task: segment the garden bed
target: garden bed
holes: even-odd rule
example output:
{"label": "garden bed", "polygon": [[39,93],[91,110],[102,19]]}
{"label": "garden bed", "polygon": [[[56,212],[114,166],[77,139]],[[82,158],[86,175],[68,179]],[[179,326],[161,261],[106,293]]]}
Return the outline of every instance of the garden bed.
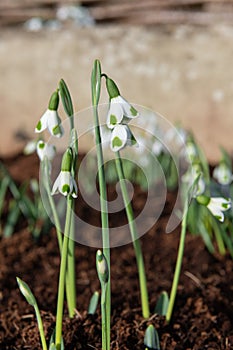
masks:
{"label": "garden bed", "polygon": [[[187,234],[186,243],[181,275],[172,322],[167,326],[165,319],[154,314],[146,321],[141,315],[139,290],[134,251],[131,244],[111,250],[112,309],[111,332],[111,349],[143,349],[143,339],[147,325],[151,323],[156,327],[160,338],[161,349],[167,350],[176,349],[233,349],[233,343],[233,262],[230,256],[211,255],[207,251],[201,238]],[[58,245],[54,229],[36,242],[22,223],[12,237],[0,240],[0,310],[0,349],[41,349],[36,319],[33,309],[21,295],[16,282],[16,275],[28,283],[37,299],[41,313],[48,341],[55,326],[56,302],[59,266],[60,262]],[[76,244],[77,265],[77,313],[74,319],[70,321],[66,308],[64,317],[63,332],[66,350],[75,349],[101,349],[101,323],[99,306],[95,315],[87,315],[88,306],[92,293],[100,288],[95,265],[96,249]],[[171,234],[165,234],[165,229],[175,198],[175,194],[169,193],[164,210],[159,220],[141,240],[145,259],[151,310],[154,308],[160,292],[164,290],[170,292],[175,265],[180,231],[179,227]],[[38,176],[39,163],[36,156],[25,157],[21,155],[4,161],[17,184],[32,176]],[[144,193],[137,187],[133,202],[143,206]],[[99,222],[99,214],[93,211],[89,217],[91,222]],[[85,204],[79,197],[77,206],[84,206],[82,212],[86,212]],[[114,213],[114,220],[122,220],[122,211],[117,217]],[[109,193],[115,193],[111,187]]]}

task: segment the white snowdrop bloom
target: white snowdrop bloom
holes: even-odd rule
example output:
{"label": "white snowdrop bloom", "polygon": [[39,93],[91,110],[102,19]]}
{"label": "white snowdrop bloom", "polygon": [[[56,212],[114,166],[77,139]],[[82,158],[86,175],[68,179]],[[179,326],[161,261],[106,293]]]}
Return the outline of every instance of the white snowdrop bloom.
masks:
{"label": "white snowdrop bloom", "polygon": [[106,76],[106,85],[107,89],[110,99],[110,106],[107,117],[107,126],[111,129],[112,129],[118,124],[126,124],[132,119],[138,117],[139,114],[137,110],[126,100],[121,96],[118,88],[113,80]]}
{"label": "white snowdrop bloom", "polygon": [[193,185],[199,175],[199,179],[196,184],[194,189],[193,190],[193,194],[192,194],[194,198],[203,194],[205,190],[206,185],[204,180],[202,172],[199,164],[193,164],[182,177],[182,181],[186,182],[189,185],[190,189],[192,185]]}
{"label": "white snowdrop bloom", "polygon": [[197,201],[201,204],[206,206],[213,215],[221,222],[225,221],[224,220],[224,212],[231,208],[232,205],[231,200],[229,197],[228,199],[221,197],[212,197],[210,198],[206,196],[199,196],[198,198],[197,196]]}
{"label": "white snowdrop bloom", "polygon": [[162,154],[163,151],[165,151],[165,147],[164,146],[159,140],[155,140],[155,141],[152,146],[152,151],[155,156],[160,156],[158,155]]}
{"label": "white snowdrop bloom", "polygon": [[110,146],[112,151],[116,152],[122,149],[127,145],[136,145],[137,143],[135,139],[128,126],[119,124],[120,125],[116,125],[113,130],[111,135],[111,139]]}
{"label": "white snowdrop bloom", "polygon": [[210,198],[209,205],[208,203],[207,207],[211,212],[219,221],[223,222],[224,220],[224,216],[223,212],[227,210],[231,207],[231,201],[230,199],[226,199],[222,197],[213,197],[215,198]]}
{"label": "white snowdrop bloom", "polygon": [[59,192],[63,195],[65,196],[70,195],[72,195],[72,197],[77,198],[78,190],[76,182],[71,173],[71,170],[73,162],[73,156],[72,149],[68,148],[64,154],[62,160],[61,171],[54,183],[51,194],[53,195]]}
{"label": "white snowdrop bloom", "polygon": [[41,161],[43,161],[46,156],[49,161],[52,161],[55,155],[56,151],[56,150],[55,146],[44,142],[44,141],[41,140],[37,142],[37,148],[36,146],[37,152],[37,153]]}
{"label": "white snowdrop bloom", "polygon": [[50,99],[48,108],[44,114],[43,114],[38,123],[35,129],[35,133],[39,133],[47,129],[48,129],[51,135],[58,137],[62,136],[64,132],[63,128],[61,125],[61,120],[59,116],[57,111],[59,102],[59,96],[57,91],[52,94],[52,95]]}
{"label": "white snowdrop bloom", "polygon": [[199,157],[198,151],[197,147],[194,142],[190,141],[188,141],[185,146],[184,153],[186,158],[190,163],[190,161],[192,162]]}
{"label": "white snowdrop bloom", "polygon": [[23,152],[26,156],[27,155],[31,154],[35,152],[37,148],[37,140],[30,140],[26,145],[24,148]]}
{"label": "white snowdrop bloom", "polygon": [[51,195],[52,194],[53,195],[59,192],[65,196],[71,194],[73,198],[77,198],[78,188],[77,190],[77,185],[73,177],[69,171],[61,171],[56,180],[53,186]]}
{"label": "white snowdrop bloom", "polygon": [[47,128],[49,130],[50,134],[57,137],[61,137],[63,134],[64,133],[63,128],[61,125],[61,120],[59,116],[58,115],[57,111],[53,110],[47,109],[47,111],[43,114],[38,123],[35,129],[35,133],[39,133],[43,131]]}
{"label": "white snowdrop bloom", "polygon": [[228,185],[232,182],[233,178],[233,175],[231,171],[225,162],[221,162],[217,167],[216,166],[213,172],[213,176],[217,181],[219,184],[224,185]]}
{"label": "white snowdrop bloom", "polygon": [[138,117],[139,114],[137,110],[125,100],[122,96],[118,95],[117,97],[112,98],[110,102],[110,106],[107,117],[107,124],[108,128],[112,129],[118,124],[122,124],[120,123],[126,124],[132,119]]}

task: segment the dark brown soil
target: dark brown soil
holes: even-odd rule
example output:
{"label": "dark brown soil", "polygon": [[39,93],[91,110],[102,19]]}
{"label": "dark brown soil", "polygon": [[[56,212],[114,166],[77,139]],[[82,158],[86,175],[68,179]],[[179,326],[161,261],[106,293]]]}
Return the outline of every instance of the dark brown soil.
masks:
{"label": "dark brown soil", "polygon": [[[149,320],[143,319],[141,315],[138,281],[134,253],[132,245],[111,249],[112,301],[111,349],[143,349],[143,339],[146,326],[151,323],[158,329],[162,350],[205,349],[233,349],[233,260],[228,256],[223,257],[210,255],[206,250],[202,241],[199,237],[187,234],[182,273],[172,321],[168,326],[163,318],[153,314]],[[36,297],[42,314],[47,339],[49,339],[55,325],[56,304],[59,263],[59,255],[55,232],[45,235],[35,242],[25,228],[17,232],[9,239],[1,239],[0,247],[0,349],[41,349],[37,325],[33,309],[26,303],[17,286],[16,275],[28,283]],[[92,316],[86,315],[90,298],[93,292],[100,289],[95,267],[95,249],[76,244],[77,262],[77,316],[71,321],[67,316],[67,312],[65,308],[63,331],[66,350],[77,349],[101,349],[101,324],[99,307],[96,315]],[[179,228],[172,234],[165,234],[164,230],[169,214],[169,209],[174,199],[170,193],[168,203],[161,218],[153,228],[142,238],[142,242],[148,279],[151,312],[154,308],[159,294],[162,290],[170,291],[179,238]],[[13,176],[20,182],[29,176],[38,176],[38,162],[34,157],[26,158],[21,156],[6,162]],[[143,194],[137,189],[136,199]],[[89,219],[99,221],[92,215]]]}

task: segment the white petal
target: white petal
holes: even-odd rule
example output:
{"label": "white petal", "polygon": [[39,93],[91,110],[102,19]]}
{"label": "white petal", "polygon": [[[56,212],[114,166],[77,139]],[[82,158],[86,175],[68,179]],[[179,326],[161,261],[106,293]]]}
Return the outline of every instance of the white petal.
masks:
{"label": "white petal", "polygon": [[115,100],[117,99],[112,99],[110,105],[110,106],[107,117],[107,124],[108,128],[113,129],[116,125],[117,124],[121,123],[121,122],[123,118],[123,110],[121,104],[116,101]]}
{"label": "white petal", "polygon": [[52,135],[57,137],[61,137],[63,134],[63,128],[61,125],[61,120],[58,115],[57,111],[51,110],[48,111],[51,113],[49,113],[47,121],[48,127],[48,129],[51,134]]}
{"label": "white petal", "polygon": [[224,164],[220,164],[219,166],[215,168],[213,172],[213,176],[220,184],[225,185],[229,185],[232,181],[232,174],[229,168]]}
{"label": "white petal", "polygon": [[37,146],[37,142],[36,140],[32,140],[28,142],[25,147],[23,151],[25,155],[27,155],[31,154],[36,151]]}
{"label": "white petal", "polygon": [[73,198],[77,198],[78,194],[78,190],[76,182],[74,178],[72,176],[72,182],[73,186],[72,195]]}
{"label": "white petal", "polygon": [[126,100],[121,96],[118,96],[118,100],[120,103],[122,107],[124,112],[124,116],[130,119],[131,119],[135,118],[139,116],[139,112]]}
{"label": "white petal", "polygon": [[35,129],[35,132],[38,133],[42,132],[43,131],[47,128],[48,124],[48,118],[50,114],[50,110],[46,110],[46,111],[42,116]]}
{"label": "white petal", "polygon": [[110,144],[112,151],[116,152],[123,148],[127,144],[128,134],[127,130],[127,126],[123,125],[117,125],[113,130],[111,138],[111,142]]}
{"label": "white petal", "polygon": [[[66,196],[72,192],[73,186],[71,179],[71,175],[69,171],[61,171],[61,180],[59,185],[59,189],[60,193]],[[69,186],[69,191],[64,191],[64,186]]]}
{"label": "white petal", "polygon": [[53,195],[57,193],[58,193],[59,188],[61,180],[61,172],[60,172],[57,178],[54,183],[51,193]]}
{"label": "white petal", "polygon": [[54,157],[55,155],[55,147],[52,145],[48,144],[41,140],[37,142],[37,153],[41,161],[43,161],[45,157],[46,156],[50,162]]}

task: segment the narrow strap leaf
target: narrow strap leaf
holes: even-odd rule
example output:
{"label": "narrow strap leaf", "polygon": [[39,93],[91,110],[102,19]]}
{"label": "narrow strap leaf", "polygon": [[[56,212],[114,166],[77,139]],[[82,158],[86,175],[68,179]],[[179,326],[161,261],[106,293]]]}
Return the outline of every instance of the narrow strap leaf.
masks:
{"label": "narrow strap leaf", "polygon": [[68,88],[64,80],[62,78],[59,83],[59,88],[62,101],[63,107],[66,113],[69,117],[73,116],[74,112],[73,107],[71,96]]}

